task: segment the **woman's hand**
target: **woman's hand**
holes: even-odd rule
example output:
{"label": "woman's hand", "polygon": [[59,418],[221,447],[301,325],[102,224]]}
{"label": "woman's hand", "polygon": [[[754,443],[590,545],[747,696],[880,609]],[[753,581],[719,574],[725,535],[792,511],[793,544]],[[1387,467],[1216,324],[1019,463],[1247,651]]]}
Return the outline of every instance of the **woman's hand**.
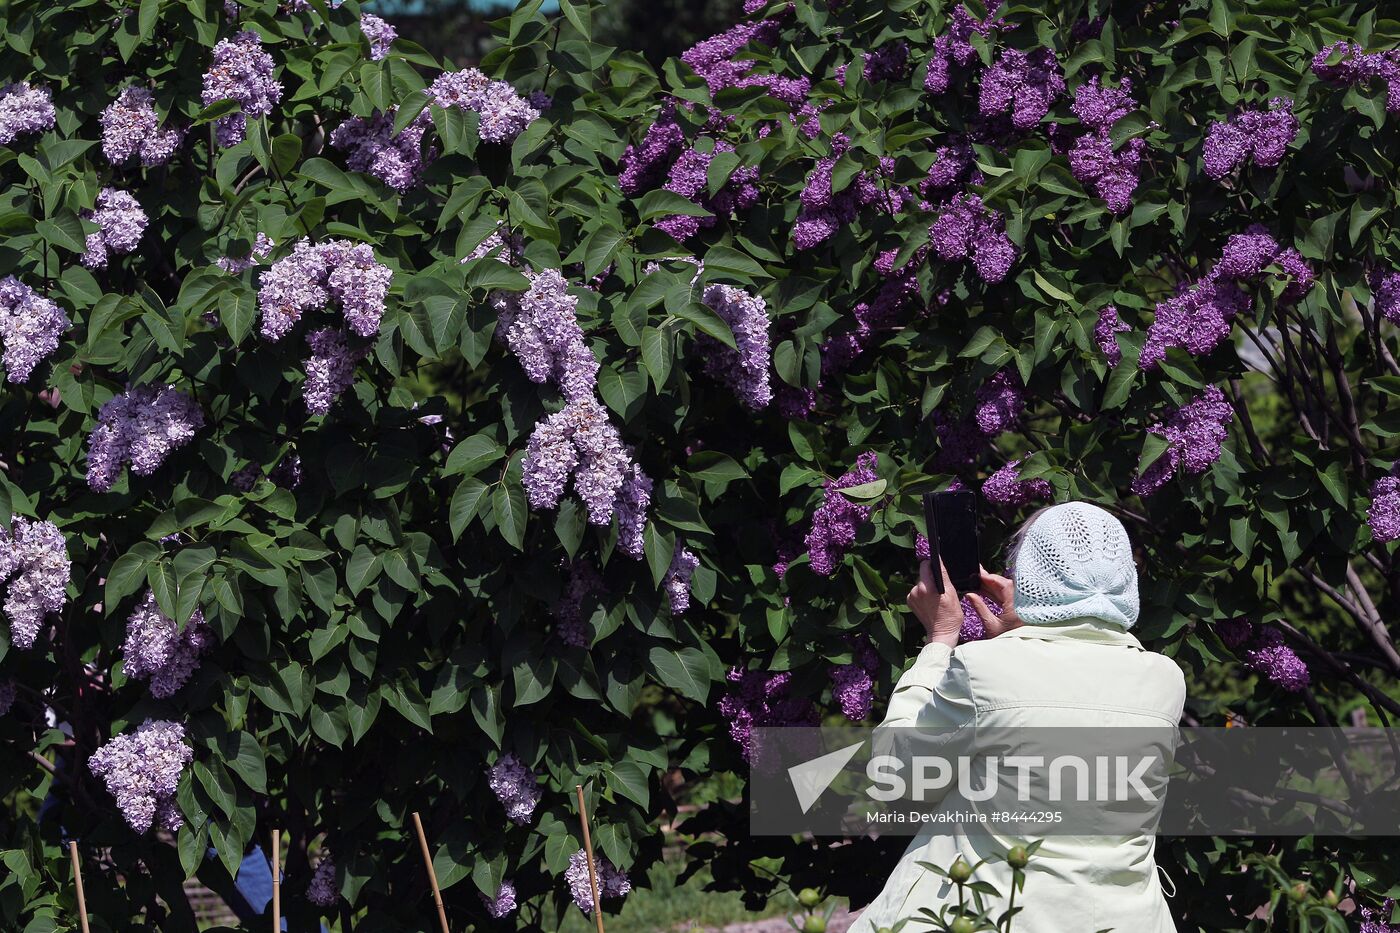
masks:
{"label": "woman's hand", "polygon": [[[983,567],[979,566],[981,587],[980,592],[968,594],[968,599],[981,619],[988,637],[993,637],[1020,626],[1024,623],[1016,614],[1013,607],[1014,591],[1014,582],[1007,577],[990,573]],[[1004,608],[1000,617],[993,613],[985,601],[988,597]]]}
{"label": "woman's hand", "polygon": [[957,644],[963,619],[962,608],[955,588],[940,560],[939,571],[943,576],[944,592],[939,595],[930,560],[922,560],[920,564],[919,582],[908,592],[907,604],[924,626],[929,642],[939,642],[954,648]]}

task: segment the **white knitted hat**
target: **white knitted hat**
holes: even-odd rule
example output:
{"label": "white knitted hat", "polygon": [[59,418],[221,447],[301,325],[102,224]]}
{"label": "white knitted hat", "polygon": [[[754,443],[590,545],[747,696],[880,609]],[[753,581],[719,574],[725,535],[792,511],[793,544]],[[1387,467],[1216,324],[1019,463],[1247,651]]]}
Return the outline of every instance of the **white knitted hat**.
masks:
{"label": "white knitted hat", "polygon": [[1014,611],[1026,624],[1049,624],[1081,617],[1092,617],[1128,628],[1136,622],[1139,612],[1137,574],[1127,533],[1119,520],[1100,507],[1084,502],[1067,502],[1050,507],[1035,517],[1016,551],[1014,569]]}

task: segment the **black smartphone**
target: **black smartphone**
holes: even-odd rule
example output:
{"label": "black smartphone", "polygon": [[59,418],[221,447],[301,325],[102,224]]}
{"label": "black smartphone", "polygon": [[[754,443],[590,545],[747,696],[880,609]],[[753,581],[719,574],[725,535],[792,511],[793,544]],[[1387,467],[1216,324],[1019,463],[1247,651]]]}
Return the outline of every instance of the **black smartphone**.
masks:
{"label": "black smartphone", "polygon": [[[977,494],[970,490],[947,490],[923,495],[927,536],[930,543],[930,559],[936,567],[940,557],[956,589],[961,592],[976,591],[980,586],[980,565],[977,532]],[[941,591],[941,578],[936,577]]]}

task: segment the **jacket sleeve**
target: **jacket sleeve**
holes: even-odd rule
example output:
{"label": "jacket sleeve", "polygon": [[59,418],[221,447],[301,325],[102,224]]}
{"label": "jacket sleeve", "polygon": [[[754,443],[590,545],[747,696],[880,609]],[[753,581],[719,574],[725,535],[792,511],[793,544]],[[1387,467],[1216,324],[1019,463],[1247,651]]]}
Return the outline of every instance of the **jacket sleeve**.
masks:
{"label": "jacket sleeve", "polygon": [[[897,769],[909,776],[912,772],[911,762],[928,755],[950,760],[970,752],[975,742],[975,708],[966,669],[948,646],[935,643],[924,647],[912,665],[897,682],[884,719],[873,737],[872,754],[893,757],[900,762]],[[924,805],[936,805],[951,787],[938,791],[924,790],[919,798]]]}

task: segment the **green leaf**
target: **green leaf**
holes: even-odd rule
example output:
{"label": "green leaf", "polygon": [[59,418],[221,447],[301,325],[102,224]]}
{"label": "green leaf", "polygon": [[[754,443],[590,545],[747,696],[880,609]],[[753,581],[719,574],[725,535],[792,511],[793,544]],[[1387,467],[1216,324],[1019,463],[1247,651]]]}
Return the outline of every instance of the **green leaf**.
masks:
{"label": "green leaf", "polygon": [[710,211],[680,195],[664,189],[655,189],[644,195],[638,204],[638,213],[642,221],[647,221],[657,217],[667,217],[677,215],[706,217],[711,215]]}
{"label": "green leaf", "polygon": [[271,143],[271,153],[273,166],[279,178],[285,178],[292,172],[300,158],[302,149],[302,140],[293,134],[282,134],[273,139]]}
{"label": "green leaf", "polygon": [[383,568],[382,559],[362,543],[353,552],[346,566],[346,580],[352,594],[357,596],[378,577]]}
{"label": "green leaf", "polygon": [[449,508],[449,525],[454,541],[459,538],[467,525],[478,513],[484,498],[490,487],[483,480],[473,477],[469,477],[460,483],[454,493]]}
{"label": "green leaf", "polygon": [[153,33],[159,14],[160,0],[141,0],[138,13],[138,36],[143,41],[149,38]]}
{"label": "green leaf", "polygon": [[528,518],[528,511],[524,491],[518,480],[508,475],[505,481],[494,489],[492,495],[492,508],[496,524],[505,540],[518,550],[524,550],[524,534]]}
{"label": "green leaf", "polygon": [[627,235],[611,226],[604,226],[590,234],[586,241],[584,270],[586,278],[591,280],[605,270],[616,256]]}
{"label": "green leaf", "polygon": [[669,333],[656,327],[646,326],[641,333],[641,347],[643,362],[652,379],[653,384],[659,393],[668,378],[672,366],[673,340]]}
{"label": "green leaf", "polygon": [[706,702],[710,691],[710,666],[703,653],[697,648],[673,648],[657,646],[652,648],[648,656],[651,668],[660,684],[702,704]]}

